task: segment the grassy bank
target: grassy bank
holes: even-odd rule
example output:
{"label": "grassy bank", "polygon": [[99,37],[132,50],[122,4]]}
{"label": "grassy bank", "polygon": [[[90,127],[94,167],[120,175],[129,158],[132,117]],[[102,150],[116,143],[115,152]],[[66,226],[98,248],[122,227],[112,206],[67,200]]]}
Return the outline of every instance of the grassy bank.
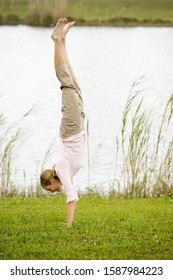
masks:
{"label": "grassy bank", "polygon": [[154,259],[173,259],[172,243],[173,241],[173,201],[171,198],[139,199],[119,199],[112,197],[108,198],[104,197],[85,195],[79,200],[76,213],[76,220],[72,229],[67,229],[64,223],[66,216],[66,207],[64,197],[34,198],[15,197],[11,198],[0,198],[0,259],[70,259]]}
{"label": "grassy bank", "polygon": [[0,0],[0,24],[25,24],[37,26],[49,26],[53,25],[58,17],[66,17],[70,19],[75,19],[79,25],[100,25],[123,26],[164,26],[173,26],[173,20],[172,16],[173,12],[173,1],[169,0],[147,0],[143,1],[137,0],[60,0],[35,0],[37,1],[29,0]]}

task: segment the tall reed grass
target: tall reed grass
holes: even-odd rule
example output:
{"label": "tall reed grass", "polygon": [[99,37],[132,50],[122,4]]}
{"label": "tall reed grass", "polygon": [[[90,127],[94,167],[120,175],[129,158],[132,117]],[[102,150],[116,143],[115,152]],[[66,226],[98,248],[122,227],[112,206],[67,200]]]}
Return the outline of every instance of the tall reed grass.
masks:
{"label": "tall reed grass", "polygon": [[[120,132],[117,133],[115,147],[115,167],[116,171],[113,183],[110,187],[110,191],[109,195],[115,195],[121,197],[127,197],[131,198],[138,197],[146,197],[173,196],[173,138],[171,134],[171,128],[173,113],[173,93],[168,99],[160,122],[157,129],[158,131],[154,137],[153,132],[153,116],[151,110],[146,110],[144,103],[144,99],[141,95],[141,84],[146,81],[146,76],[140,76],[133,84],[123,112]],[[20,124],[24,118],[30,115],[32,108],[17,122],[11,125],[4,130],[5,119],[2,113],[0,115],[0,175],[0,196],[16,195],[43,196],[45,195],[40,187],[39,180],[35,185],[31,185],[27,191],[25,190],[20,193],[14,185],[11,179],[11,166],[16,145],[19,140],[24,136]],[[91,170],[89,120],[88,119],[86,124],[87,136],[87,140],[88,190],[91,186],[90,179]],[[52,148],[55,140],[54,139],[45,153],[45,156],[38,173],[42,170],[49,156],[52,152]]]}
{"label": "tall reed grass", "polygon": [[127,197],[135,197],[158,196],[164,195],[168,196],[173,195],[173,138],[169,139],[168,134],[173,114],[173,93],[169,98],[166,104],[165,109],[158,128],[158,132],[154,140],[152,132],[153,131],[152,124],[153,117],[151,111],[144,110],[143,102],[143,98],[139,98],[141,91],[139,86],[145,81],[146,76],[142,76],[133,83],[123,114],[122,119],[121,131],[116,140],[116,162],[123,160],[120,168],[121,180],[119,181],[115,177],[114,186],[117,193],[122,194]]}
{"label": "tall reed grass", "polygon": [[26,22],[27,24],[31,25],[35,25],[50,26],[54,24],[57,19],[57,18],[62,17],[66,14],[66,10],[67,0],[60,0],[62,1],[56,0],[51,1],[47,0],[39,0],[33,1],[35,0],[29,0],[28,3],[28,16]]}
{"label": "tall reed grass", "polygon": [[28,137],[25,130],[22,127],[22,122],[23,122],[25,118],[29,117],[32,112],[34,108],[34,105],[33,108],[29,109],[18,121],[14,122],[7,126],[6,123],[6,119],[3,113],[0,113],[0,196],[9,196],[18,194],[18,189],[13,183],[11,178],[12,164],[14,160],[16,151],[19,146],[19,145],[23,144],[26,138]]}

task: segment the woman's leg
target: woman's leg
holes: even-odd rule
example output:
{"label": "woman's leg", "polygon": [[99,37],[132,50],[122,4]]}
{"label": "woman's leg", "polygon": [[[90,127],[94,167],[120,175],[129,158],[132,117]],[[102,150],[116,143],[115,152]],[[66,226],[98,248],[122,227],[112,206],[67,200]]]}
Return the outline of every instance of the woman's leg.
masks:
{"label": "woman's leg", "polygon": [[76,79],[72,69],[70,65],[69,60],[67,53],[66,46],[66,35],[69,30],[76,22],[65,23],[68,22],[64,19],[59,19],[55,27],[55,29],[52,35],[52,39],[54,40],[55,44],[55,50],[54,59],[56,74],[61,84],[62,96],[62,119],[60,129],[61,135],[65,138],[77,134],[84,129],[83,121],[84,123],[83,101],[79,87]]}
{"label": "woman's leg", "polygon": [[84,119],[84,115],[83,102],[82,93],[77,80],[76,76],[70,63],[69,58],[67,53],[66,44],[66,36],[62,42],[64,46],[64,58],[66,62],[67,60],[67,66],[69,71],[74,84],[78,92],[78,95],[80,99],[80,105],[82,109],[83,117]]}
{"label": "woman's leg", "polygon": [[68,55],[67,54],[65,42],[66,38],[66,35],[71,27],[75,24],[75,21],[67,23],[67,20],[64,18],[60,18],[62,19],[59,19],[51,36],[55,44],[54,60],[55,68],[60,65],[62,65],[68,63],[69,63]]}
{"label": "woman's leg", "polygon": [[[67,24],[66,25],[67,20],[65,19],[59,19],[57,23],[54,31],[52,35],[52,39],[53,39],[55,43],[55,47],[54,58],[55,70],[59,65],[63,65],[66,64],[70,73],[72,79],[75,86],[78,90],[80,95],[82,95],[81,92],[81,90],[78,84],[77,79],[75,75],[69,60],[66,47],[66,34],[64,34],[65,32],[67,33],[70,27],[71,28],[75,23],[76,22],[72,22]],[[64,28],[65,26],[65,25],[68,27]],[[60,33],[62,35],[57,35]],[[63,29],[65,30],[64,32]]]}

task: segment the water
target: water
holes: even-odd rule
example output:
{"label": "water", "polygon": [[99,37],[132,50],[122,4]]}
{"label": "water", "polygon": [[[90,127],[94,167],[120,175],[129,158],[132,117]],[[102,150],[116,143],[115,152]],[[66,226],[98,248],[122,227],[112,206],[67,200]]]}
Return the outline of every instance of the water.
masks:
{"label": "water", "polygon": [[[129,28],[99,27],[74,27],[68,35],[67,46],[70,59],[77,76],[84,95],[86,117],[89,121],[90,141],[90,162],[91,166],[90,181],[91,185],[113,180],[115,172],[115,138],[120,129],[122,112],[132,84],[137,77],[146,74],[149,79],[141,85],[141,89],[146,89],[143,93],[145,108],[152,108],[152,112],[157,124],[163,111],[166,102],[173,90],[173,28],[145,28],[141,27]],[[24,26],[0,26],[0,91],[1,95],[0,102],[0,107],[7,119],[7,124],[16,121],[37,102],[34,112],[20,125],[25,131],[25,142],[19,144],[16,149],[16,157],[12,169],[12,179],[18,184],[23,184],[24,176],[27,184],[38,179],[45,153],[50,143],[55,139],[55,143],[52,154],[45,164],[45,168],[53,166],[56,162],[61,144],[59,140],[59,127],[61,116],[60,108],[61,102],[59,84],[54,73],[53,62],[53,43],[50,38],[51,28],[36,28]],[[76,177],[75,182],[77,188],[84,189],[88,185],[87,156],[87,148],[85,151],[83,167]],[[156,126],[152,132],[155,133]]]}

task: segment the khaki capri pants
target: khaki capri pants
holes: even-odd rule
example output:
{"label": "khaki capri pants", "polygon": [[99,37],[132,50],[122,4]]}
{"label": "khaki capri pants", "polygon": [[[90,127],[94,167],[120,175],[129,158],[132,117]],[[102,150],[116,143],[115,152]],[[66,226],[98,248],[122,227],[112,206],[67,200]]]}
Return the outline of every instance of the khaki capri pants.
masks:
{"label": "khaki capri pants", "polygon": [[81,91],[74,73],[70,64],[64,64],[55,67],[56,75],[61,84],[62,96],[62,109],[61,107],[62,114],[62,118],[60,126],[60,133],[61,137],[66,138],[73,135],[77,134],[83,130],[84,130],[84,118],[85,116],[83,106],[83,101]]}

